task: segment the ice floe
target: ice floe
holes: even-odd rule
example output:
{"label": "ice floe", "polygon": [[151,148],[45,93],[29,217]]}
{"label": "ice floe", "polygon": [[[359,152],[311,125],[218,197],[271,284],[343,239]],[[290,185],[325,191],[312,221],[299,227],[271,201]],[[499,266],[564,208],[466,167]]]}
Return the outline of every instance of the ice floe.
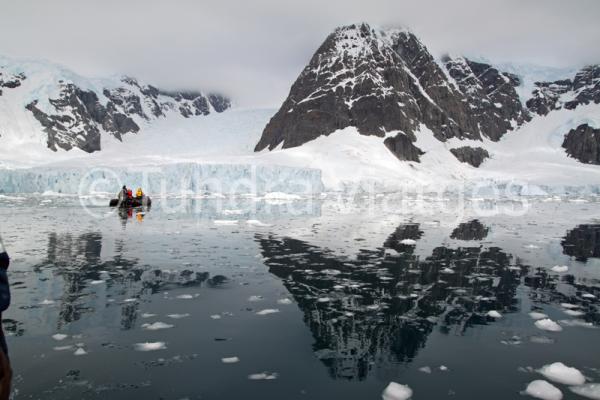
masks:
{"label": "ice floe", "polygon": [[572,392],[584,397],[595,400],[600,400],[600,384],[596,383],[590,383],[585,385],[569,387]]}
{"label": "ice floe", "polygon": [[61,341],[67,338],[69,336],[65,334],[62,334],[58,333],[53,335],[52,334],[52,338],[57,341]]}
{"label": "ice floe", "polygon": [[538,398],[544,400],[562,400],[563,396],[562,392],[557,388],[548,382],[544,380],[536,380],[529,383],[525,391],[525,393],[533,397]]}
{"label": "ice floe", "polygon": [[212,222],[216,225],[222,225],[226,226],[237,225],[239,221],[235,220],[215,220]]}
{"label": "ice floe", "polygon": [[408,245],[416,245],[416,240],[410,239],[404,239],[400,241],[401,244]]}
{"label": "ice floe", "polygon": [[74,352],[75,357],[76,356],[88,355],[84,348],[80,347]]}
{"label": "ice floe", "polygon": [[142,327],[143,329],[148,330],[154,331],[155,330],[169,329],[174,327],[174,325],[163,323],[165,322],[155,322],[151,324],[143,324]]}
{"label": "ice floe", "polygon": [[292,300],[288,298],[284,298],[277,300],[277,303],[283,305],[287,305],[292,304]]}
{"label": "ice floe", "polygon": [[425,366],[420,368],[419,367],[419,371],[424,373],[431,374],[432,372],[432,371],[431,367],[427,366]]}
{"label": "ice floe", "polygon": [[237,363],[241,360],[237,357],[235,356],[233,357],[226,357],[221,359],[222,362],[226,364],[230,364]]}
{"label": "ice floe", "polygon": [[143,313],[142,312],[141,317],[145,319],[155,317],[156,315],[157,314],[147,313]]}
{"label": "ice floe", "polygon": [[532,319],[537,320],[546,319],[549,317],[545,314],[540,312],[530,312],[529,315]]}
{"label": "ice floe", "polygon": [[388,386],[385,389],[382,394],[382,400],[407,400],[411,398],[413,394],[413,390],[407,385],[399,384],[395,382],[390,382]]}
{"label": "ice floe", "polygon": [[277,373],[268,372],[264,371],[266,372],[256,373],[248,375],[248,379],[253,380],[272,380],[277,379],[278,375]]}
{"label": "ice floe", "polygon": [[166,349],[166,343],[164,342],[146,342],[142,343],[136,343],[134,346],[135,350],[144,352],[151,351],[161,350]]}
{"label": "ice floe", "polygon": [[569,268],[569,267],[564,265],[562,266],[556,265],[552,267],[551,266],[551,271],[559,273],[563,273],[568,272]]}
{"label": "ice floe", "polygon": [[492,318],[498,319],[503,317],[502,316],[498,311],[494,310],[490,310],[486,315]]}
{"label": "ice floe", "polygon": [[189,317],[191,315],[188,313],[185,313],[181,314],[168,314],[167,317],[173,319],[180,319]]}
{"label": "ice floe", "polygon": [[537,371],[548,379],[555,382],[564,384],[569,385],[580,385],[585,383],[585,377],[577,368],[569,367],[559,361],[554,363],[545,365]]}
{"label": "ice floe", "polygon": [[535,322],[535,326],[540,329],[553,332],[558,332],[562,331],[563,328],[558,324],[552,320],[548,318],[544,318],[546,319],[540,319]]}
{"label": "ice floe", "polygon": [[258,315],[265,315],[277,313],[281,312],[279,310],[279,309],[264,309],[255,313]]}

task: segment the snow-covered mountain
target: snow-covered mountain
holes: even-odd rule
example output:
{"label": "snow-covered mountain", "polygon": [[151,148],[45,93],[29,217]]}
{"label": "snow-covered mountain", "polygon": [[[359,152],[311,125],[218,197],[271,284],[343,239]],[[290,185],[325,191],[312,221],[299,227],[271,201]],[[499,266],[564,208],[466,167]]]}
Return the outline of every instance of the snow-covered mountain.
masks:
{"label": "snow-covered mountain", "polygon": [[[327,152],[330,160],[336,147],[353,147],[359,165],[377,168],[370,179],[431,182],[494,180],[498,181],[525,180],[544,185],[580,185],[600,183],[600,168],[589,164],[599,164],[600,90],[600,66],[586,66],[573,77],[551,82],[535,82],[535,77],[506,72],[487,63],[449,55],[436,61],[423,43],[409,31],[396,29],[382,30],[361,24],[337,28],[321,45],[293,85],[287,99],[266,127],[255,150],[261,152],[266,149],[296,153],[295,148],[309,147],[316,153]],[[338,171],[351,170],[353,174],[362,175],[359,169],[344,166]],[[530,70],[542,77],[550,74],[542,69]],[[525,85],[533,89],[528,96],[524,93]],[[396,158],[390,160],[384,148]]]}
{"label": "snow-covered mountain", "polygon": [[0,56],[0,147],[12,150],[26,146],[38,147],[40,143],[53,151],[79,149],[89,153],[101,150],[105,141],[122,140],[124,136],[140,133],[160,119],[182,119],[222,112],[230,108],[230,100],[221,95],[196,91],[164,91],[130,77],[122,77],[111,79],[87,79],[63,67],[46,62],[14,60]]}
{"label": "snow-covered mountain", "polygon": [[182,191],[197,190],[192,176],[228,181],[225,187],[236,187],[230,181],[255,176],[255,170],[267,171],[261,181],[277,183],[277,191],[294,191],[303,184],[290,184],[291,178],[305,180],[308,187],[329,190],[433,190],[472,187],[502,187],[516,182],[522,193],[600,192],[600,66],[588,66],[578,71],[509,64],[496,67],[486,60],[452,56],[435,59],[420,40],[406,29],[380,30],[363,24],[337,28],[321,45],[293,85],[280,110],[229,109],[230,100],[218,95],[183,92],[165,92],[130,78],[98,80],[85,79],[59,66],[36,62],[16,62],[0,57],[0,191],[40,190],[76,191],[80,178],[90,166],[108,166],[129,180],[138,178],[132,167],[152,166]]}

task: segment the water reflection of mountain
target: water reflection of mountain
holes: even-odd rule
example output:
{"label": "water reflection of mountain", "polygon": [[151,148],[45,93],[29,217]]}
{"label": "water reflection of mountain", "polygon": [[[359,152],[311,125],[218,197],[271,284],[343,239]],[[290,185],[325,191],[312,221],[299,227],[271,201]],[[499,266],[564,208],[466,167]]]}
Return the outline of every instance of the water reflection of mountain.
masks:
{"label": "water reflection of mountain", "polygon": [[[184,287],[199,287],[209,280],[212,287],[215,280],[221,282],[227,278],[219,275],[211,278],[207,272],[198,272],[190,269],[176,270],[162,270],[141,264],[137,258],[126,257],[124,253],[125,243],[123,239],[116,239],[110,257],[101,257],[103,238],[101,233],[93,232],[74,235],[69,233],[59,234],[53,232],[48,235],[47,255],[45,259],[33,267],[34,272],[42,272],[50,268],[53,275],[61,278],[62,284],[59,302],[59,328],[64,325],[81,319],[84,314],[93,312],[100,307],[106,307],[109,301],[120,306],[122,329],[130,329],[134,326],[138,316],[138,302],[143,296]],[[98,281],[106,286],[106,297],[99,299],[96,293]]]}
{"label": "water reflection of mountain", "polygon": [[486,238],[489,232],[489,228],[483,225],[479,220],[475,219],[468,222],[459,224],[457,228],[455,228],[451,235],[451,239],[455,239],[468,241],[475,240],[482,240]]}
{"label": "water reflection of mountain", "polygon": [[301,240],[260,235],[256,237],[271,273],[280,277],[303,311],[305,321],[315,337],[314,352],[328,367],[332,377],[364,380],[371,370],[395,363],[410,361],[425,344],[428,336],[437,325],[442,332],[462,334],[472,325],[489,323],[493,320],[485,314],[489,311],[511,312],[517,310],[516,291],[521,275],[527,271],[527,267],[514,264],[512,257],[498,248],[464,247],[454,249],[442,247],[435,248],[430,256],[424,259],[413,254],[414,247],[405,239],[418,240],[422,234],[417,224],[400,225],[385,242],[382,248],[372,251],[362,250],[356,259],[341,258],[326,250],[312,246]]}
{"label": "water reflection of mountain", "polygon": [[590,225],[580,225],[569,231],[561,243],[563,247],[563,253],[572,257],[574,257],[579,261],[587,261],[588,258],[600,258],[600,224],[592,224]]}

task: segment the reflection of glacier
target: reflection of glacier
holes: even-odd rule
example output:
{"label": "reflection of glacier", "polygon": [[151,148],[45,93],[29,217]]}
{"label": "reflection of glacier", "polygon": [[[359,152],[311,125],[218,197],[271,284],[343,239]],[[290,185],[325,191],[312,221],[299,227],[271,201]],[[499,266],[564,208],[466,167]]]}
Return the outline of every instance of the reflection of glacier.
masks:
{"label": "reflection of glacier", "polygon": [[271,192],[300,193],[320,193],[323,189],[320,170],[315,169],[287,167],[274,165],[178,163],[149,167],[125,168],[102,167],[98,168],[88,168],[66,167],[0,170],[0,193],[40,193],[49,191],[74,194],[78,193],[87,194],[91,190],[98,192],[115,192],[120,186],[120,182],[133,186],[143,186],[148,193],[180,193],[184,192],[203,193],[234,193],[238,194],[253,193],[261,194]]}
{"label": "reflection of glacier", "polygon": [[[121,318],[120,325],[122,329],[131,329],[137,320],[139,301],[145,296],[184,287],[198,287],[206,283],[214,287],[227,278],[218,275],[211,278],[208,272],[198,272],[190,269],[176,270],[161,270],[142,265],[134,258],[123,257],[123,240],[117,238],[112,258],[101,258],[103,239],[101,232],[91,232],[78,235],[66,234],[57,234],[53,232],[48,235],[47,257],[32,268],[38,273],[47,268],[50,269],[53,275],[59,278],[62,284],[59,309],[59,328],[64,325],[81,319],[84,314],[90,314],[99,309],[107,307],[110,302],[116,302],[120,308]],[[91,282],[105,280],[106,290],[105,296],[100,296],[97,292],[99,288]],[[136,301],[122,301],[129,298]]]}
{"label": "reflection of glacier", "polygon": [[337,378],[365,379],[372,369],[411,360],[425,344],[428,336],[437,325],[442,332],[462,334],[472,325],[490,323],[493,319],[486,315],[491,309],[506,313],[517,310],[516,289],[528,268],[514,263],[512,257],[498,248],[471,247],[452,249],[438,246],[426,260],[412,254],[414,247],[401,241],[407,239],[417,240],[422,234],[417,224],[401,225],[386,241],[383,248],[373,251],[362,250],[356,260],[341,259],[327,251],[295,239],[261,235],[257,237],[270,272],[280,277],[301,308],[315,339],[314,348],[316,354],[329,368],[331,375]]}

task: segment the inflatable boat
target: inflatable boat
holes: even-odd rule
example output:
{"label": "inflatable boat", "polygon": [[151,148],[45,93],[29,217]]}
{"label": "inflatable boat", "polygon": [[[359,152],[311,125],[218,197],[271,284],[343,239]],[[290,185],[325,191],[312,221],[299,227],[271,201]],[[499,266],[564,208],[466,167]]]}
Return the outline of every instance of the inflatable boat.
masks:
{"label": "inflatable boat", "polygon": [[143,196],[142,198],[136,198],[128,199],[124,201],[119,201],[119,199],[111,199],[109,203],[109,207],[129,208],[146,207],[150,207],[152,203],[151,199],[147,196]]}

